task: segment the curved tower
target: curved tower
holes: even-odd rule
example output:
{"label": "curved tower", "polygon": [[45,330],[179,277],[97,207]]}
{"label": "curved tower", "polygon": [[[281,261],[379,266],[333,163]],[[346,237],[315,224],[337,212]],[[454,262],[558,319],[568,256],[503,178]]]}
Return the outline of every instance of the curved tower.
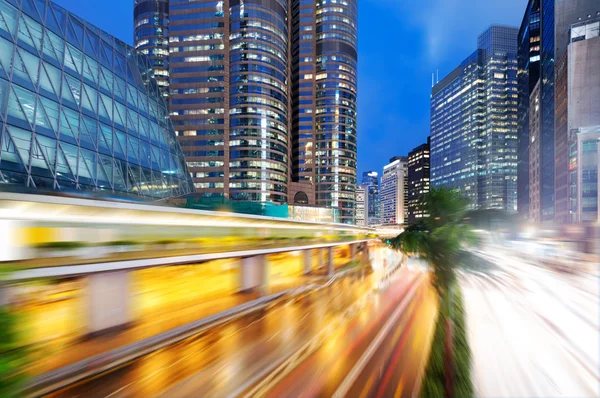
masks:
{"label": "curved tower", "polygon": [[135,0],[134,7],[134,45],[136,49],[147,56],[154,72],[154,76],[159,86],[164,97],[168,97],[168,59],[169,51],[168,47],[169,5],[169,0]]}
{"label": "curved tower", "polygon": [[294,133],[292,151],[294,159],[293,180],[301,182],[313,182],[316,193],[317,206],[339,208],[340,220],[345,223],[354,223],[357,150],[356,146],[357,56],[357,0],[320,0],[313,2],[294,0],[293,6],[294,22],[292,50],[293,64],[292,72],[293,124]]}
{"label": "curved tower", "polygon": [[288,76],[288,7],[287,0],[230,0],[230,34],[229,38],[230,54],[229,75],[230,89],[229,120],[230,128],[229,147],[230,161],[229,182],[230,198],[264,202],[269,201],[283,203],[287,203],[289,117]]}

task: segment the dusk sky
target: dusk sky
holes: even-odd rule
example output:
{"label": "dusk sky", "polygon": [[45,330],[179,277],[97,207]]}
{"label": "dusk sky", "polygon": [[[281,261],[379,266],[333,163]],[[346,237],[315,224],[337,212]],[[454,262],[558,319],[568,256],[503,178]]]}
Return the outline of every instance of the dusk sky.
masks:
{"label": "dusk sky", "polygon": [[[493,23],[519,26],[527,0],[359,0],[359,53],[358,174],[360,182],[363,171],[370,170],[381,172],[388,159],[396,155],[406,155],[409,150],[425,141],[429,131],[429,100],[432,72],[439,70],[440,78],[451,70],[463,59],[475,50],[477,35]],[[131,44],[133,40],[133,0],[55,0],[62,6],[124,41]]]}

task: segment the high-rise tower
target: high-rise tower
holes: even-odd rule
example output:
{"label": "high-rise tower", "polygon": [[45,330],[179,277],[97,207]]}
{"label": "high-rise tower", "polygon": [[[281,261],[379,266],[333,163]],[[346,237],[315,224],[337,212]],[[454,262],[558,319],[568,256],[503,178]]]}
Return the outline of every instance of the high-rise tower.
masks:
{"label": "high-rise tower", "polygon": [[[169,54],[168,58],[169,110],[198,192],[204,196],[223,196],[229,199],[287,203],[289,182],[312,184],[308,192],[314,192],[314,202],[319,206],[338,208],[341,222],[354,222],[356,170],[357,23],[357,1],[306,0],[169,0],[166,14]],[[136,46],[150,54],[156,52],[147,36],[155,35],[153,30],[140,30],[136,35]],[[147,17],[139,4],[148,3],[143,10],[157,10],[157,0],[138,0],[135,25],[143,26]]]}
{"label": "high-rise tower", "polygon": [[462,190],[462,194],[471,200],[472,208],[499,209],[514,212],[517,208],[517,108],[518,104],[517,75],[517,28],[501,26],[492,26],[478,37],[478,49],[453,71],[432,88],[431,105],[431,183],[435,186],[445,186]]}

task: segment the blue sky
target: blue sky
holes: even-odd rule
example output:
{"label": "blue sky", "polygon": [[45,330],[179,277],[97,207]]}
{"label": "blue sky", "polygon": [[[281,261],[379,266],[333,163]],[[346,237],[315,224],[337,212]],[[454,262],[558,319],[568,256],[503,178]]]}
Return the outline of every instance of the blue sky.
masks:
{"label": "blue sky", "polygon": [[[429,131],[429,99],[431,83],[431,73],[439,70],[440,79],[475,49],[477,35],[493,23],[519,26],[527,0],[359,0],[359,112],[358,116],[359,182],[363,171],[372,170],[380,172],[388,159],[396,155],[406,155],[409,150],[425,141]],[[54,0],[60,5],[126,42],[133,43],[133,0]]]}

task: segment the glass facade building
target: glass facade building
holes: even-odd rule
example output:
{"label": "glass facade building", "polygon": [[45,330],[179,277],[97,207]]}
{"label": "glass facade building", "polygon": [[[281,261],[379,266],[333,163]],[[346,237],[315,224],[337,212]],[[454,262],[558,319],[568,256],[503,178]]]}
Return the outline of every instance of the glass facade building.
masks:
{"label": "glass facade building", "polygon": [[367,222],[368,226],[380,225],[381,222],[380,217],[379,182],[378,173],[373,171],[368,171],[363,173],[362,184],[366,190],[367,203],[365,207]]}
{"label": "glass facade building", "polygon": [[38,189],[100,191],[152,200],[183,195],[192,191],[192,183],[180,148],[169,120],[167,107],[161,96],[148,59],[125,44],[53,3],[45,0],[25,1],[20,8],[12,1],[0,0],[0,122],[2,126],[0,152],[0,181]]}
{"label": "glass facade building", "polygon": [[147,56],[150,63],[154,71],[155,78],[163,96],[168,98],[168,56],[169,52],[168,43],[168,28],[169,24],[168,13],[169,0],[135,0],[134,5],[134,16],[135,20],[134,33],[134,41],[136,49],[141,53]]}
{"label": "glass facade building", "polygon": [[517,208],[521,218],[527,218],[529,213],[529,162],[529,148],[530,144],[529,121],[529,106],[531,94],[540,77],[540,25],[540,0],[529,0],[527,5],[518,36],[518,93],[519,97],[518,112],[518,175],[517,185],[518,199]]}
{"label": "glass facade building", "polygon": [[420,204],[422,197],[430,191],[430,140],[428,136],[427,142],[411,150],[408,155],[408,180],[407,219],[407,223],[412,224],[419,219],[427,215]]}
{"label": "glass facade building", "polygon": [[517,112],[518,100],[517,77],[517,28],[502,26],[492,26],[478,37],[478,49],[457,68],[432,88],[431,105],[431,183],[435,186],[445,186],[460,189],[463,195],[471,200],[472,207],[486,209],[499,209],[514,212],[517,208]]}
{"label": "glass facade building", "polygon": [[[356,170],[357,18],[357,0],[307,0],[192,0],[170,0],[168,4],[169,66],[169,110],[184,151],[198,193],[204,195],[221,195],[236,200],[288,202],[289,182],[312,184],[316,206],[340,208],[340,221],[354,223]],[[146,39],[136,36],[136,45],[141,45]],[[135,25],[142,23],[136,13]]]}

